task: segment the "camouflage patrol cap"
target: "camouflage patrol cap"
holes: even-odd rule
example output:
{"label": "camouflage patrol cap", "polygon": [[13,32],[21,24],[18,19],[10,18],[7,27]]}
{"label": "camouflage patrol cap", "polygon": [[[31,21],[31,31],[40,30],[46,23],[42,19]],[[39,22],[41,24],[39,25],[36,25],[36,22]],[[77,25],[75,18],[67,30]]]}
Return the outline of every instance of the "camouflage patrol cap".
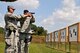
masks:
{"label": "camouflage patrol cap", "polygon": [[12,6],[8,6],[7,9],[11,9],[10,8],[14,10],[16,9]]}

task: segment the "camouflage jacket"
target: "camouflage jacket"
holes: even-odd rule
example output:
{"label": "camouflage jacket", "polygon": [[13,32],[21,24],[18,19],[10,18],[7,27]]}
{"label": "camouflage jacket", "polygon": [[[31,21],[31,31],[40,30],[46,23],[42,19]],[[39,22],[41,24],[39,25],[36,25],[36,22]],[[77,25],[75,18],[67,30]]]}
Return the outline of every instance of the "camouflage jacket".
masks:
{"label": "camouflage jacket", "polygon": [[7,13],[6,13],[4,18],[5,22],[5,28],[8,29],[11,27],[15,28],[15,29],[19,28],[17,26],[17,22],[19,21],[16,21],[22,17],[19,17],[9,12]]}
{"label": "camouflage jacket", "polygon": [[[20,19],[20,23],[21,27],[20,32],[27,33],[29,33],[30,29],[31,31],[31,26],[30,25],[35,22],[35,20],[33,16],[31,17],[22,18]],[[25,15],[21,16],[24,17],[24,16]]]}

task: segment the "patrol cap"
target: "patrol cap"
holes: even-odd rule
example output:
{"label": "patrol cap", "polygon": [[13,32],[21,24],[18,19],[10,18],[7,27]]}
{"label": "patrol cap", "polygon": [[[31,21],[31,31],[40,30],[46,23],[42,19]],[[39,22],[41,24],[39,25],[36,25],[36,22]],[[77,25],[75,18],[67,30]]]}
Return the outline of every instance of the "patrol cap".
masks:
{"label": "patrol cap", "polygon": [[10,9],[10,8],[14,10],[16,9],[12,6],[9,6],[6,8]]}
{"label": "patrol cap", "polygon": [[29,12],[28,10],[24,10],[24,13],[28,13],[28,12],[32,14],[36,14],[33,12]]}
{"label": "patrol cap", "polygon": [[24,13],[28,13],[29,11],[28,10],[24,10]]}

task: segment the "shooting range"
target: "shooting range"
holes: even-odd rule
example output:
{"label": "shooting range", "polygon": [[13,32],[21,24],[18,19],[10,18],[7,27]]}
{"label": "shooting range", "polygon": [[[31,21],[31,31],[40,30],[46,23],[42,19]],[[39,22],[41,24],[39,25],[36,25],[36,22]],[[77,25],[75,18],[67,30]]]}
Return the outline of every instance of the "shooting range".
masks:
{"label": "shooting range", "polygon": [[54,32],[52,32],[52,48],[54,48],[55,44],[55,39]]}
{"label": "shooting range", "polygon": [[80,28],[80,23],[75,23],[77,24],[74,24],[68,27],[68,32],[69,38],[70,50],[71,53],[78,53],[79,51],[78,50],[79,44],[78,44],[80,41],[79,42],[80,32],[79,34],[80,30],[79,32]]}
{"label": "shooting range", "polygon": [[45,0],[0,0],[0,53],[80,53],[80,0],[46,0],[46,3]]}
{"label": "shooting range", "polygon": [[80,22],[77,23],[72,25],[71,25],[59,30],[53,32],[49,34],[49,38],[50,38],[49,40],[51,41],[51,40],[50,36],[52,37],[52,45],[51,42],[49,42],[49,45],[53,46],[51,48],[57,49],[58,50],[65,51],[67,53],[80,53],[80,32],[79,34],[80,30]]}
{"label": "shooting range", "polygon": [[55,49],[58,49],[59,47],[59,31],[58,30],[54,32],[55,40]]}
{"label": "shooting range", "polygon": [[47,34],[46,39],[47,46],[50,47],[50,34]]}
{"label": "shooting range", "polygon": [[52,33],[49,33],[48,35],[49,39],[48,37],[48,43],[49,47],[53,48],[52,47]]}
{"label": "shooting range", "polygon": [[59,48],[61,50],[65,51],[65,47],[66,43],[65,45],[66,37],[66,28],[62,28],[64,29],[59,30],[60,36]]}

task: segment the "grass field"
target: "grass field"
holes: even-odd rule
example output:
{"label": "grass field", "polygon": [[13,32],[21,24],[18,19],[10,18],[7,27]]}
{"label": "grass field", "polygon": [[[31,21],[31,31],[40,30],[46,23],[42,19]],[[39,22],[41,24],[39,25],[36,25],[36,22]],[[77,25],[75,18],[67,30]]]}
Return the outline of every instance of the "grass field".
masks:
{"label": "grass field", "polygon": [[50,48],[48,48],[44,45],[46,44],[31,44],[30,47],[30,53],[63,53],[65,52],[55,50]]}
{"label": "grass field", "polygon": [[4,51],[5,45],[4,47],[5,44],[1,42],[0,43],[0,53],[4,53]]}
{"label": "grass field", "polygon": [[[63,53],[65,52],[55,50],[50,48],[48,48],[44,45],[46,44],[39,44],[31,43],[30,47],[29,48],[29,53]],[[4,53],[4,43],[0,43],[0,53]]]}

